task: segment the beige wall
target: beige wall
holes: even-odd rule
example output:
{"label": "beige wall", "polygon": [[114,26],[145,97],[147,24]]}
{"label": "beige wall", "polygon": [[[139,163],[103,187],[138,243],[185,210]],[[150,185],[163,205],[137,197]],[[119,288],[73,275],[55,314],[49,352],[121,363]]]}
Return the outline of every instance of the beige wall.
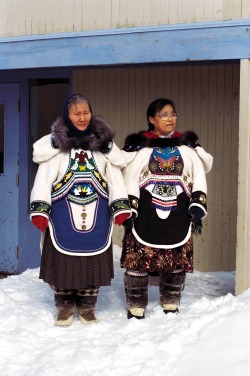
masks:
{"label": "beige wall", "polygon": [[[237,152],[238,148],[239,104],[239,88],[240,66],[239,62],[233,63],[217,63],[189,64],[143,67],[131,67],[88,69],[75,71],[73,82],[74,91],[83,93],[90,99],[95,113],[105,118],[116,132],[116,141],[121,147],[127,134],[147,128],[145,112],[149,103],[158,97],[164,96],[172,98],[175,102],[180,116],[178,120],[178,129],[182,131],[192,129],[199,135],[202,146],[214,156],[214,168],[208,175],[208,216],[204,223],[204,232],[203,237],[195,240],[195,263],[196,269],[204,271],[229,270],[235,270],[236,248],[237,189],[238,173],[238,165]],[[117,227],[115,233],[115,243],[120,244],[122,234]]]}
{"label": "beige wall", "polygon": [[231,20],[245,18],[250,18],[250,0],[0,0],[0,37],[16,36],[87,30],[107,29],[140,26],[170,24],[215,21]]}
{"label": "beige wall", "polygon": [[240,84],[240,108],[239,131],[239,163],[238,190],[238,207],[237,230],[237,245],[236,292],[237,295],[250,287],[250,205],[250,194],[249,190],[250,182],[250,59],[245,59],[241,61]]}

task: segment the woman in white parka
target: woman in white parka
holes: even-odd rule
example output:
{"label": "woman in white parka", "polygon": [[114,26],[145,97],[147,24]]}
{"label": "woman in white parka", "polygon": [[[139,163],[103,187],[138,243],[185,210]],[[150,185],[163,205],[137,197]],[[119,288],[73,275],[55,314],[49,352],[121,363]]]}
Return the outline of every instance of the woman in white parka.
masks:
{"label": "woman in white parka", "polygon": [[[159,98],[149,105],[147,112],[149,131],[127,137],[125,144],[125,150],[138,150],[137,154],[133,160],[123,171],[124,178],[131,204],[134,220],[133,227],[131,219],[127,219],[121,261],[121,266],[126,269],[124,278],[128,313],[128,318],[144,318],[146,307],[148,303],[148,291],[149,275],[155,273],[159,274],[160,280],[160,301],[165,313],[178,312],[182,291],[185,281],[185,273],[193,271],[193,244],[192,233],[201,231],[201,219],[205,217],[207,213],[206,200],[207,188],[204,165],[199,157],[196,148],[202,149],[198,143],[196,135],[192,132],[180,133],[175,130],[178,116],[173,101],[165,98]],[[212,155],[209,159],[212,165]]]}
{"label": "woman in white parka", "polygon": [[102,119],[92,116],[92,111],[90,103],[83,95],[74,94],[65,100],[62,117],[57,119],[52,128],[52,139],[57,151],[54,156],[49,155],[44,157],[45,161],[40,163],[31,194],[31,219],[33,224],[44,233],[43,239],[40,277],[52,287],[58,312],[55,325],[67,326],[72,324],[75,307],[78,311],[81,323],[97,322],[94,312],[100,286],[110,285],[114,274],[113,265],[111,236],[113,227],[112,221],[119,225],[126,219],[132,215],[122,175],[119,168],[111,165],[103,153],[111,144],[114,135],[110,128]]}

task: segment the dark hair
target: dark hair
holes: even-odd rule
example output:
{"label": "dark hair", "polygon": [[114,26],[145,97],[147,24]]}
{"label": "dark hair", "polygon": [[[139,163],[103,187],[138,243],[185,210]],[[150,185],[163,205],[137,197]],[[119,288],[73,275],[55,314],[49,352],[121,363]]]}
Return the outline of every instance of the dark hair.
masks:
{"label": "dark hair", "polygon": [[149,121],[149,117],[153,117],[155,116],[157,112],[161,111],[163,107],[167,106],[165,105],[170,105],[173,107],[174,111],[175,112],[176,112],[175,105],[173,101],[167,98],[159,98],[150,103],[147,110],[147,118],[149,130],[154,130],[154,125]]}
{"label": "dark hair", "polygon": [[66,99],[67,109],[69,109],[72,105],[76,105],[77,103],[81,103],[83,102],[87,104],[92,116],[92,108],[90,102],[86,97],[81,94],[73,94]]}

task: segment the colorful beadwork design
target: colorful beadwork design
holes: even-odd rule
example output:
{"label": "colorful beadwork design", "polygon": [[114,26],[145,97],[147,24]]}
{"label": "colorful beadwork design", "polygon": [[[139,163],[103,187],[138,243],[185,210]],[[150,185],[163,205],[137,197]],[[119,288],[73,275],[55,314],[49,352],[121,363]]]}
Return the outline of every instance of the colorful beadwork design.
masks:
{"label": "colorful beadwork design", "polygon": [[122,210],[122,211],[126,210],[130,211],[130,207],[129,200],[127,199],[118,199],[120,200],[116,200],[112,202],[111,202],[110,206],[110,210],[112,215]]}
{"label": "colorful beadwork design", "polygon": [[51,211],[51,205],[43,201],[33,201],[30,206],[30,213],[39,213],[39,214],[43,213],[49,215]]}
{"label": "colorful beadwork design", "polygon": [[207,200],[206,195],[205,193],[198,191],[197,192],[193,192],[192,195],[191,199],[190,200],[190,204],[197,203],[195,204],[200,204],[205,207],[206,207]]}
{"label": "colorful beadwork design", "polygon": [[72,202],[80,204],[85,205],[94,201],[97,200],[98,196],[95,189],[94,188],[91,184],[87,183],[77,183],[79,184],[74,184],[67,196],[67,199]]}
{"label": "colorful beadwork design", "polygon": [[[104,198],[108,199],[108,185],[98,170],[91,152],[89,151],[85,151],[78,149],[80,150],[72,150],[70,156],[68,169],[62,179],[53,186],[52,191],[52,200],[55,201],[69,195],[69,200],[80,204],[94,201],[99,193]],[[92,194],[89,195],[91,190]]]}
{"label": "colorful beadwork design", "polygon": [[181,175],[184,167],[184,163],[180,153],[177,147],[168,147],[164,148],[154,148],[149,161],[149,169],[153,174],[157,174],[159,175],[163,174],[174,175]]}

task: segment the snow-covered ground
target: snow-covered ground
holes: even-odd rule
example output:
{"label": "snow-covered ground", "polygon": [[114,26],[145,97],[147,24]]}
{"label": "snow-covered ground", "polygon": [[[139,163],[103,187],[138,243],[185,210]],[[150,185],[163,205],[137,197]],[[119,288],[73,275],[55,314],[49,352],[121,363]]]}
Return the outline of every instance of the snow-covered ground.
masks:
{"label": "snow-covered ground", "polygon": [[54,327],[54,318],[56,311],[51,290],[44,282],[38,279],[39,269],[28,270],[21,275],[9,277],[0,281],[0,376],[7,376],[130,376],[182,376],[186,375],[199,376],[250,376],[250,289],[237,297],[233,296],[234,286],[234,273],[226,272],[202,273],[198,272],[188,275],[179,314],[164,315],[158,301],[158,287],[150,285],[148,306],[145,320],[127,319],[123,283],[123,271],[119,266],[120,248],[115,245],[115,276],[112,286],[101,288],[96,312],[101,323],[90,325],[82,325],[76,317],[72,325],[68,328]]}

